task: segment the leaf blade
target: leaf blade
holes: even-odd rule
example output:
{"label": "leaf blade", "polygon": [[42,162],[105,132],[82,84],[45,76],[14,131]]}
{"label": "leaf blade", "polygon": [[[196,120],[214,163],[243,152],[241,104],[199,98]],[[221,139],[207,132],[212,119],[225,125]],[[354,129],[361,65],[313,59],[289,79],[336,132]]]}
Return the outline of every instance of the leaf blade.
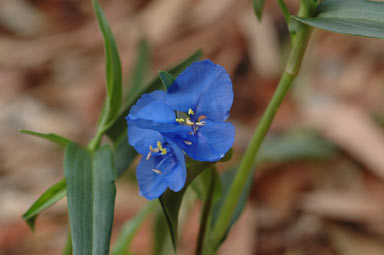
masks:
{"label": "leaf blade", "polygon": [[380,2],[363,0],[341,0],[335,1],[329,0],[325,0],[321,2],[316,11],[316,16],[308,18],[294,17],[293,18],[305,24],[322,29],[344,34],[377,38],[384,39],[384,17],[382,14],[384,11],[384,3]]}
{"label": "leaf blade", "polygon": [[37,217],[42,211],[48,208],[66,196],[66,185],[65,180],[64,178],[47,189],[30,207],[22,216],[22,217],[30,227],[33,231],[34,229],[34,224]]}
{"label": "leaf blade", "polygon": [[164,71],[160,71],[159,74],[160,79],[166,90],[168,90],[168,89],[173,83],[176,79],[176,78],[169,73]]}
{"label": "leaf blade", "polygon": [[104,41],[105,55],[106,62],[105,66],[106,74],[106,84],[107,96],[102,113],[100,119],[99,125],[102,127],[107,126],[109,122],[114,120],[119,113],[122,102],[122,77],[121,64],[118,50],[113,34],[106,18],[97,0],[92,0],[94,10],[98,23],[100,29],[102,33]]}
{"label": "leaf blade", "polygon": [[260,22],[262,18],[262,15],[264,7],[265,0],[253,0],[253,8],[257,18]]}
{"label": "leaf blade", "polygon": [[74,254],[108,254],[113,220],[114,204],[116,190],[115,186],[116,172],[114,165],[113,153],[109,145],[103,146],[95,152],[93,159],[89,152],[74,143],[70,143],[67,147],[65,154],[64,165],[64,170],[67,186],[67,197],[73,248]]}
{"label": "leaf blade", "polygon": [[117,175],[114,165],[113,152],[109,145],[104,145],[94,154],[93,161],[93,174],[92,172],[93,186],[92,190],[93,196],[92,227],[93,231],[92,240],[92,248],[93,254],[109,254],[110,243],[113,221],[114,211],[114,207],[116,192],[115,182]]}
{"label": "leaf blade", "polygon": [[90,153],[73,142],[66,147],[64,162],[64,172],[67,185],[67,197],[68,207],[73,249],[74,254],[92,254],[92,213],[92,198],[92,186],[92,162]]}
{"label": "leaf blade", "polygon": [[70,142],[71,144],[71,140],[53,133],[41,133],[29,130],[21,129],[23,130],[20,130],[21,133],[31,135],[37,137],[42,138],[46,140],[54,143],[58,145],[63,148],[65,148]]}

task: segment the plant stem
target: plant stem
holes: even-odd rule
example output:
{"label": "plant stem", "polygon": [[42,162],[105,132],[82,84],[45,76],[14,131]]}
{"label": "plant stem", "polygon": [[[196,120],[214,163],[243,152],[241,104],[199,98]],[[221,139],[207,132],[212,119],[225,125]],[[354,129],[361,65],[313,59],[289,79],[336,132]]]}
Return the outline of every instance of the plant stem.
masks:
{"label": "plant stem", "polygon": [[[277,88],[264,113],[258,125],[250,142],[239,166],[238,171],[229,191],[230,196],[228,196],[220,210],[217,220],[212,232],[211,239],[211,249],[216,250],[227,230],[240,197],[244,186],[245,186],[247,179],[252,177],[253,171],[252,165],[253,166],[260,147],[270,127],[275,115],[279,108],[293,81],[296,77],[299,71],[304,54],[312,29],[312,28],[303,24],[297,24],[299,25],[297,33],[293,41],[291,53],[289,57],[284,71],[282,75]],[[302,4],[299,13],[300,16],[308,15],[310,13],[306,6]]]}
{"label": "plant stem", "polygon": [[210,180],[209,189],[207,193],[207,197],[204,206],[201,219],[200,226],[195,255],[199,255],[203,254],[203,250],[206,233],[211,208],[215,189],[216,181],[216,175],[215,170],[214,168],[210,168]]}

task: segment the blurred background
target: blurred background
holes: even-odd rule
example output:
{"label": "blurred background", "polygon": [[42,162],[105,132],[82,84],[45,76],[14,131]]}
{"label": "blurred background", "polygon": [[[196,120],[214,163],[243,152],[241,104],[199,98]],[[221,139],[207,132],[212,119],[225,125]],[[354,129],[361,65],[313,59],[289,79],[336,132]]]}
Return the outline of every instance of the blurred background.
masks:
{"label": "blurred background", "polygon": [[[230,233],[218,254],[303,255],[365,254],[369,255],[384,254],[384,89],[384,41],[341,35],[314,29],[300,75],[279,111],[259,157],[250,197],[242,216]],[[45,189],[63,177],[62,163],[63,151],[46,141],[18,133],[19,129],[57,133],[84,144],[92,137],[105,92],[104,60],[103,43],[89,0],[0,0],[0,237],[0,254],[60,254],[66,238],[67,218],[65,199],[47,210],[38,219],[33,234],[20,217]],[[125,83],[128,90],[139,43],[145,37],[150,51],[150,70],[145,80],[150,81],[158,72],[183,59],[199,48],[203,49],[204,56],[225,67],[232,77],[235,95],[230,121],[236,126],[236,139],[233,158],[230,162],[218,165],[221,171],[236,166],[277,84],[289,47],[289,37],[283,17],[275,1],[267,0],[262,22],[258,23],[253,13],[250,0],[100,0],[116,38],[121,55]],[[122,224],[136,214],[147,202],[139,197],[132,167],[117,183],[117,195],[112,242],[116,239]],[[193,254],[197,234],[201,204],[192,205],[183,217],[185,224],[181,229],[180,254]],[[131,249],[135,254],[151,254],[152,234],[151,226],[152,222],[150,217],[133,241]],[[299,0],[286,0],[288,7],[295,14]]]}

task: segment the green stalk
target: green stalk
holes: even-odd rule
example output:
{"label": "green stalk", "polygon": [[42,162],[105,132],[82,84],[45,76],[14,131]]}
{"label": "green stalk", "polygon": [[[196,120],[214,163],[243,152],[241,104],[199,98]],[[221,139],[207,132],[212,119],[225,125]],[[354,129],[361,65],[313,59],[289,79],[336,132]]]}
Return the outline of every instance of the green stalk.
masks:
{"label": "green stalk", "polygon": [[[247,180],[253,173],[253,166],[255,162],[258,151],[270,127],[275,115],[279,108],[292,83],[298,74],[309,38],[311,34],[312,28],[303,24],[298,24],[299,26],[295,37],[292,44],[292,49],[285,68],[280,80],[277,88],[264,113],[258,125],[250,142],[239,166],[238,171],[229,191],[230,196],[228,196],[219,212],[218,218],[212,232],[211,239],[210,249],[216,250],[226,232],[227,231],[237,204]],[[299,13],[301,17],[309,16],[311,10],[302,2]]]}

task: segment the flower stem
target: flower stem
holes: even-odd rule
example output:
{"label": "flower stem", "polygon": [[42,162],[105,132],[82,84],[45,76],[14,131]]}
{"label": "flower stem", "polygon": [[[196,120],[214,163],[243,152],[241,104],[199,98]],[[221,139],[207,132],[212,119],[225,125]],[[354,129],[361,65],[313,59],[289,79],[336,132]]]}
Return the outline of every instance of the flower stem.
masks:
{"label": "flower stem", "polygon": [[[250,142],[239,166],[238,171],[229,191],[230,196],[228,196],[220,210],[217,220],[212,232],[211,239],[211,249],[215,250],[219,245],[229,226],[234,212],[243,189],[246,183],[247,179],[253,175],[253,166],[260,147],[270,127],[275,115],[279,108],[293,81],[296,77],[299,71],[304,54],[312,29],[312,28],[303,24],[298,24],[298,29],[292,43],[292,49],[285,68],[280,80],[277,88],[264,113],[258,125]],[[302,4],[299,12],[299,16],[308,16],[310,12],[305,5]]]}
{"label": "flower stem", "polygon": [[207,228],[209,218],[214,194],[216,182],[216,178],[217,176],[214,167],[209,168],[210,174],[210,179],[209,188],[204,206],[201,218],[200,226],[195,255],[199,255],[203,254],[203,250],[204,244]]}

